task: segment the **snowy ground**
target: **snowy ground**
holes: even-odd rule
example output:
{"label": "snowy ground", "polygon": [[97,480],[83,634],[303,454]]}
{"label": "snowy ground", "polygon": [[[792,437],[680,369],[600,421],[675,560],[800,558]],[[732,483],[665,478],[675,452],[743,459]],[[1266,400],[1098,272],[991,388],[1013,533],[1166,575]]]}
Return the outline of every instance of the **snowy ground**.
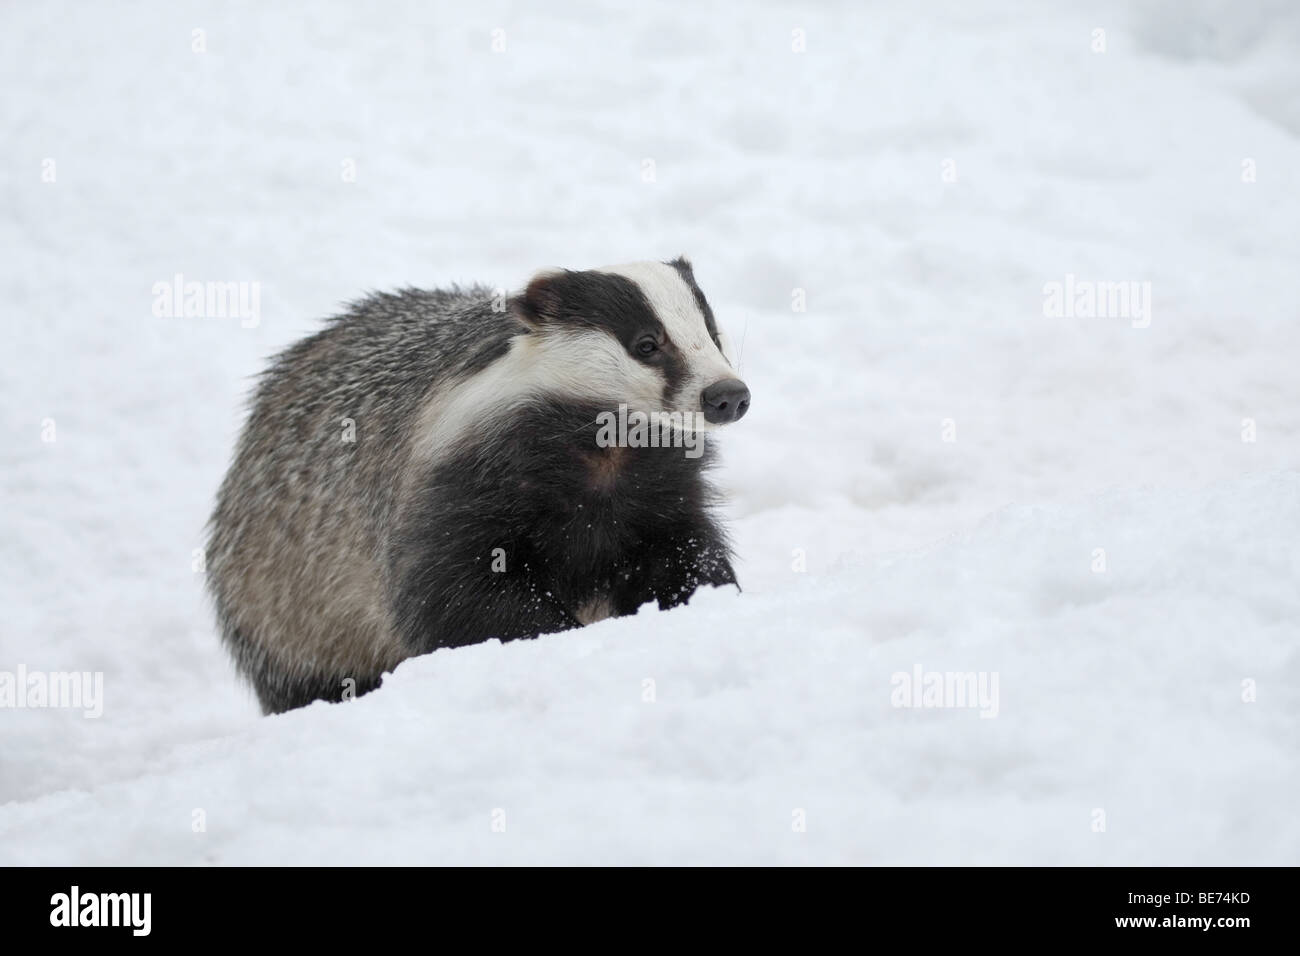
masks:
{"label": "snowy ground", "polygon": [[[1300,213],[1300,18],[1287,3],[989,4],[662,5],[585,2],[560,15],[492,1],[433,13],[429,4],[270,5],[7,5],[0,16],[0,233],[3,327],[0,671],[103,671],[103,711],[0,709],[0,864],[617,862],[682,863],[1300,863],[1300,314],[1295,291]],[[221,652],[192,558],[239,426],[249,375],[360,290],[476,279],[515,288],[540,265],[586,266],[687,253],[720,318],[742,347],[754,411],[722,440],[743,591],[531,642],[450,650],[402,664],[378,694],[264,720]],[[155,317],[152,287],[174,277],[260,283],[260,321]],[[1148,316],[1045,316],[1045,283],[1079,280],[1150,282]],[[996,678],[996,708],[900,708],[897,675],[922,670]]]}

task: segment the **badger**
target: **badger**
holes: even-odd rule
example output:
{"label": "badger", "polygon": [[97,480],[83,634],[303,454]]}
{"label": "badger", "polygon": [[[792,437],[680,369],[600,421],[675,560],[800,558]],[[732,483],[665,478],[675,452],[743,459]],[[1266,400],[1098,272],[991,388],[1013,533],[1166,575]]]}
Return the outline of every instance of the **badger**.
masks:
{"label": "badger", "polygon": [[[686,602],[701,585],[736,585],[730,546],[714,514],[719,497],[705,475],[715,457],[702,436],[745,415],[751,395],[737,373],[734,354],[685,258],[593,269],[541,271],[512,296],[481,286],[371,294],[274,359],[253,392],[251,408],[208,526],[207,580],[223,641],[266,713],[281,713],[320,700],[335,702],[370,692],[401,660],[442,648],[534,637],[633,613],[649,602],[664,610]],[[705,444],[692,454],[685,441],[632,441],[646,431],[604,428],[613,414],[664,423],[664,435]]]}

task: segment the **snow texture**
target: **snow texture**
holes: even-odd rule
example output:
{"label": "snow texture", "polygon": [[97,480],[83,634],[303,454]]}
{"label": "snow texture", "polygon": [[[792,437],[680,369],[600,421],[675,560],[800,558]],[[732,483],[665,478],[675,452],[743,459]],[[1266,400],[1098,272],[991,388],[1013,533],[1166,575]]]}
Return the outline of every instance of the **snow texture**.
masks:
{"label": "snow texture", "polygon": [[[1080,4],[571,4],[562,12],[491,0],[473,4],[6,4],[0,15],[0,229],[3,326],[0,670],[103,672],[103,716],[67,709],[0,709],[0,864],[703,863],[1300,864],[1300,405],[1297,223],[1300,219],[1300,14],[1291,2]],[[249,382],[265,361],[364,290],[476,280],[515,289],[539,266],[587,267],[685,253],[742,354],[753,412],[719,439],[743,591],[707,591],[690,604],[539,639],[443,651],[401,664],[379,693],[263,719],[221,649],[193,557],[240,425]],[[260,283],[259,320],[155,316],[154,283],[186,280]],[[1050,316],[1048,286],[1069,281],[1151,283],[1147,314]],[[996,708],[900,706],[900,680],[918,671],[996,677]]]}

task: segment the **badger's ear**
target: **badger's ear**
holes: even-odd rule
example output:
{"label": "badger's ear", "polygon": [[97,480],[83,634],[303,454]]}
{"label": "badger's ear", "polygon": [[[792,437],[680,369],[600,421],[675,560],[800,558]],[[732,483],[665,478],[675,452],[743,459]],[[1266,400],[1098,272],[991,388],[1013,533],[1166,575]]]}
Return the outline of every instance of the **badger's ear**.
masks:
{"label": "badger's ear", "polygon": [[687,275],[693,275],[693,266],[689,259],[684,255],[680,255],[667,263]]}
{"label": "badger's ear", "polygon": [[508,302],[509,310],[516,319],[531,330],[540,328],[559,316],[562,299],[561,280],[568,272],[563,269],[549,269],[537,272],[531,279],[523,292],[511,297]]}

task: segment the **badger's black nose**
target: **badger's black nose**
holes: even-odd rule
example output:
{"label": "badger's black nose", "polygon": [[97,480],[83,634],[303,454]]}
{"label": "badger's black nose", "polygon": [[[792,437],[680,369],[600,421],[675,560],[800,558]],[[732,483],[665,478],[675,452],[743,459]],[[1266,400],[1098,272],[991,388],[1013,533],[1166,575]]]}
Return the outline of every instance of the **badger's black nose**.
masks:
{"label": "badger's black nose", "polygon": [[750,399],[750,393],[745,383],[737,379],[724,379],[703,390],[702,395],[703,414],[707,422],[713,424],[729,423],[740,419],[748,410]]}

